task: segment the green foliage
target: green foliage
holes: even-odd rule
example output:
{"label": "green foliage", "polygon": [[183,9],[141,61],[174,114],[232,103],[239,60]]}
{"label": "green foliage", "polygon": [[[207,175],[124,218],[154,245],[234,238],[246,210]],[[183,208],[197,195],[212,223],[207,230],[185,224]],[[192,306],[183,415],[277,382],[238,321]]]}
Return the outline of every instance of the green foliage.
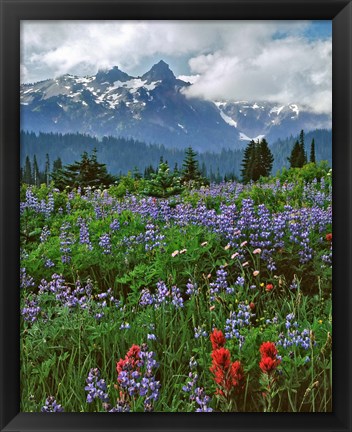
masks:
{"label": "green foliage", "polygon": [[304,136],[304,132],[302,129],[299,137],[299,141],[297,140],[294,145],[292,149],[290,157],[288,159],[291,168],[302,168],[307,162],[307,156],[305,150]]}
{"label": "green foliage", "polygon": [[208,183],[206,179],[203,177],[199,168],[199,164],[196,158],[197,153],[193,151],[192,147],[187,147],[185,154],[185,158],[183,163],[183,167],[181,179],[181,183],[190,186],[194,188]]}
{"label": "green foliage", "polygon": [[310,162],[312,163],[316,163],[315,146],[315,141],[313,137],[311,144],[310,155]]}
{"label": "green foliage", "polygon": [[106,165],[98,162],[95,148],[90,156],[87,152],[82,153],[81,160],[57,170],[52,173],[52,178],[56,186],[61,190],[67,187],[70,188],[100,186],[108,186],[115,182],[116,178],[107,173]]}
{"label": "green foliage", "polygon": [[179,194],[182,190],[182,187],[180,183],[180,178],[175,175],[175,174],[170,172],[169,166],[167,162],[163,162],[161,161],[159,165],[158,170],[156,174],[151,174],[151,178],[147,184],[145,192],[146,195],[155,197],[166,198],[170,196]]}
{"label": "green foliage", "polygon": [[278,177],[281,182],[311,182],[315,179],[320,180],[323,176],[331,186],[332,177],[327,173],[331,172],[331,169],[326,161],[322,161],[317,164],[311,163],[307,164],[301,168],[297,168],[285,169],[278,173]]}
{"label": "green foliage", "polygon": [[270,175],[272,168],[274,159],[271,151],[269,148],[267,141],[263,138],[261,141],[257,141],[251,140],[245,149],[242,164],[242,168],[241,172],[242,176],[242,180],[245,184],[251,181],[257,181],[261,177],[267,177]]}

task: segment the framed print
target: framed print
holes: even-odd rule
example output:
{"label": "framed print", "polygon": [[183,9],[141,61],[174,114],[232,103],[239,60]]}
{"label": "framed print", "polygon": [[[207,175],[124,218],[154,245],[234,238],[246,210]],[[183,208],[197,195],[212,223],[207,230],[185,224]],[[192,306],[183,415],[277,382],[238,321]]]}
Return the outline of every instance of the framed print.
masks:
{"label": "framed print", "polygon": [[1,279],[1,431],[62,430],[183,430],[302,430],[351,431],[351,268],[351,29],[352,7],[350,1],[204,1],[33,1],[1,0]]}

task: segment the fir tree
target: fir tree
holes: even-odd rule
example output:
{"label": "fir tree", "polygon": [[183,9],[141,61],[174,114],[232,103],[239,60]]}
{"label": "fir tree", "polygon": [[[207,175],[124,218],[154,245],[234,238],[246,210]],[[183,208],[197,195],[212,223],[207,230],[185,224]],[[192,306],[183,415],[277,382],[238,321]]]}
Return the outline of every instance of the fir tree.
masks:
{"label": "fir tree", "polygon": [[267,141],[263,138],[259,144],[258,143],[259,163],[259,172],[260,176],[267,177],[270,175],[272,168],[274,160],[273,154],[269,148]]}
{"label": "fir tree", "polygon": [[303,166],[304,155],[302,158],[302,149],[300,144],[299,141],[296,141],[293,147],[289,158],[287,158],[290,164],[290,168],[294,168],[301,167]]}
{"label": "fir tree", "polygon": [[44,171],[46,185],[49,186],[50,176],[50,164],[49,155],[47,152],[46,156],[45,169],[45,173]]}
{"label": "fir tree", "polygon": [[144,178],[148,180],[151,178],[151,175],[156,173],[156,172],[152,165],[151,164],[145,168],[144,173]]}
{"label": "fir tree", "polygon": [[151,174],[151,178],[148,183],[147,189],[144,193],[147,195],[155,197],[167,198],[167,197],[178,194],[182,192],[182,188],[180,184],[180,179],[172,173],[171,174],[169,166],[167,162],[160,162],[157,173],[155,174]]}
{"label": "fir tree", "polygon": [[73,188],[77,187],[100,186],[108,186],[116,181],[116,178],[107,173],[106,165],[98,162],[97,159],[96,149],[94,149],[92,155],[89,156],[87,152],[83,153],[80,161],[77,161],[53,172],[52,177],[57,187],[63,189],[66,187]]}
{"label": "fir tree", "polygon": [[299,138],[300,152],[297,163],[298,165],[298,167],[303,167],[307,162],[307,157],[305,149],[304,130],[301,130]]}
{"label": "fir tree", "polygon": [[23,173],[23,182],[27,184],[33,184],[32,169],[31,163],[29,158],[30,157],[26,156],[25,163],[25,165]]}
{"label": "fir tree", "polygon": [[311,144],[310,153],[310,162],[312,163],[316,163],[315,148],[315,141],[313,137]]}
{"label": "fir tree", "polygon": [[178,177],[179,177],[180,172],[179,171],[177,161],[174,166],[173,174]]}
{"label": "fir tree", "polygon": [[247,183],[250,181],[257,181],[261,177],[265,177],[269,176],[271,172],[274,159],[271,151],[269,148],[267,141],[263,138],[261,141],[257,141],[251,140],[244,151],[244,155],[242,163],[242,182]]}
{"label": "fir tree", "polygon": [[193,151],[192,147],[188,147],[185,152],[185,158],[183,162],[183,168],[181,180],[182,183],[188,183],[192,182],[196,184],[202,183],[203,179],[201,173],[199,169],[199,165],[197,159],[196,160],[197,153]]}
{"label": "fir tree", "polygon": [[256,160],[256,144],[254,140],[251,140],[246,147],[244,151],[244,154],[241,166],[242,166],[241,172],[242,180],[245,184],[254,179],[253,178]]}

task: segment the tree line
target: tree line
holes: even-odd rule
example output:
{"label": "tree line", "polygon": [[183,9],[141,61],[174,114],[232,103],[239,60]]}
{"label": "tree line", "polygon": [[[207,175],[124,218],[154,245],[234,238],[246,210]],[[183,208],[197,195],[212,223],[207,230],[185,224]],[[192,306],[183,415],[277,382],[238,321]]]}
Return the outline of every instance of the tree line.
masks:
{"label": "tree line", "polygon": [[[39,186],[42,182],[48,185],[52,181],[61,190],[66,188],[91,187],[107,187],[113,184],[118,184],[122,176],[115,176],[109,173],[105,164],[98,161],[96,147],[90,155],[85,150],[79,161],[63,166],[61,159],[57,158],[54,162],[51,170],[49,157],[47,153],[44,172],[39,170],[35,154],[31,163],[27,155],[24,168],[20,170],[22,183],[33,184]],[[208,185],[212,182],[212,178],[207,177],[205,164],[200,167],[196,152],[189,146],[185,152],[181,170],[176,162],[173,170],[170,169],[169,163],[160,157],[159,165],[156,169],[151,165],[145,167],[143,175],[136,166],[131,174],[135,180],[146,180],[144,192],[148,195],[159,197],[167,197],[181,192],[186,187],[198,187]],[[257,181],[262,177],[267,177],[271,175],[274,157],[265,138],[259,140],[251,140],[245,148],[242,161],[241,179],[243,183]],[[294,144],[290,155],[287,159],[291,168],[302,168],[308,161],[307,154],[305,148],[305,137],[303,129],[298,139]],[[309,161],[315,164],[316,160],[315,151],[315,142],[313,138],[311,143]],[[237,180],[234,175],[233,178],[225,178],[225,180]]]}
{"label": "tree line", "polygon": [[[91,152],[96,147],[100,163],[105,163],[109,172],[114,175],[121,176],[138,169],[142,176],[148,175],[147,171],[156,171],[161,157],[168,162],[172,170],[175,166],[182,167],[184,156],[184,149],[174,148],[168,148],[161,144],[149,144],[130,139],[114,137],[105,137],[100,140],[94,137],[82,134],[33,133],[22,131],[20,135],[21,151],[21,167],[25,168],[27,155],[33,168],[34,163],[33,159],[35,155],[40,172],[45,172],[46,156],[50,155],[50,161],[61,160],[64,166],[80,158],[84,151]],[[197,157],[202,174],[212,182],[218,183],[225,180],[241,179],[241,165],[244,155],[244,148],[239,149],[222,149],[217,152],[199,152]],[[285,167],[289,167],[288,157],[295,142],[300,136],[290,137],[270,143],[270,149],[274,157],[272,174]],[[306,134],[306,141],[310,142],[314,137],[316,145],[316,161],[326,160],[331,164],[331,131],[325,130],[315,130]]]}

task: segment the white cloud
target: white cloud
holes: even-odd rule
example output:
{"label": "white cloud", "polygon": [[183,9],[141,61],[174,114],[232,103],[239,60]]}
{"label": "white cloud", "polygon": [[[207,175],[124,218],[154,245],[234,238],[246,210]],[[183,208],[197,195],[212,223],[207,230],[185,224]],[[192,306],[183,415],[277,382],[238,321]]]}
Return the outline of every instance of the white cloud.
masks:
{"label": "white cloud", "polygon": [[311,24],[305,21],[139,21],[22,21],[21,33],[22,80],[35,81],[67,73],[81,75],[94,74],[99,69],[117,65],[124,71],[133,75],[145,72],[155,60],[172,59],[171,68],[188,62],[189,70],[175,71],[193,84],[187,91],[187,95],[215,99],[227,98],[254,100],[271,100],[283,103],[293,102],[307,105],[319,112],[331,112],[331,39],[310,41],[301,35]]}
{"label": "white cloud", "polygon": [[200,74],[196,74],[198,75],[181,75],[177,76],[177,78],[183,81],[188,82],[192,84],[193,84],[200,78]]}
{"label": "white cloud", "polygon": [[231,56],[224,50],[220,50],[211,55],[206,56],[202,55],[190,59],[189,63],[192,73],[201,75],[196,83],[185,91],[185,95],[201,97],[213,100],[230,99],[236,100],[267,101],[272,101],[285,104],[296,103],[307,106],[316,112],[331,113],[332,75],[331,41],[319,41],[309,42],[301,38],[290,37],[273,41],[269,44],[261,44],[259,40],[256,45],[257,51],[256,56],[247,56],[239,57],[235,53]]}

